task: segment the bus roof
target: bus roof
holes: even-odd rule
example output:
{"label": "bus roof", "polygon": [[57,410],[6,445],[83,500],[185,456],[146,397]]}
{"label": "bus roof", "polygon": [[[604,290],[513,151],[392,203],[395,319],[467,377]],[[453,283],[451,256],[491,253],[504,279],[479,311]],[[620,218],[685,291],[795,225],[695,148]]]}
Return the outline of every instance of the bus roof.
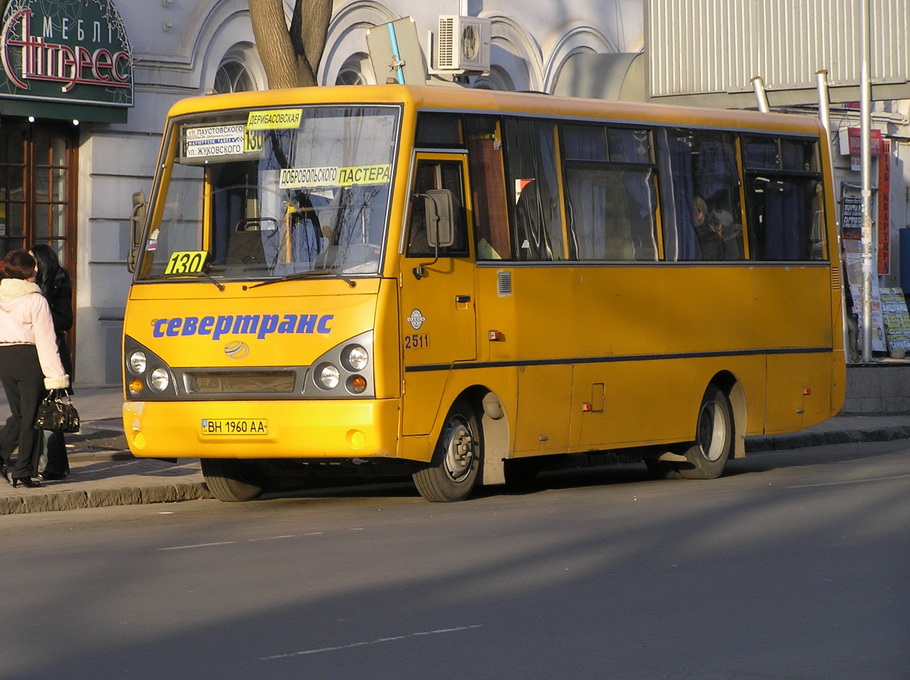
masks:
{"label": "bus roof", "polygon": [[247,92],[187,98],[174,104],[169,113],[171,117],[230,109],[270,108],[319,104],[397,104],[423,110],[452,111],[472,111],[480,113],[511,113],[564,118],[603,119],[689,127],[708,127],[784,131],[802,134],[820,135],[823,129],[819,120],[810,116],[738,110],[716,109],[553,96],[546,94],[459,88],[457,98],[453,98],[452,86],[374,85],[324,86]]}

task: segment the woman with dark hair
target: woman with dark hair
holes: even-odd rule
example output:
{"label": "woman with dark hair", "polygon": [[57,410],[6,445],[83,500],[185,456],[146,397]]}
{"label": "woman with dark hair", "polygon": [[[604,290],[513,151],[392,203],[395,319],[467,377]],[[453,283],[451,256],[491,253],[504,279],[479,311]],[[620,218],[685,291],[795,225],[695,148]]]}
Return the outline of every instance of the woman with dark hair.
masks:
{"label": "woman with dark hair", "polygon": [[[0,474],[15,486],[35,487],[41,484],[33,479],[43,437],[34,427],[37,410],[46,390],[69,388],[69,378],[64,369],[58,353],[52,318],[48,304],[35,281],[37,262],[26,250],[18,249],[7,253],[2,262],[3,278],[0,282],[0,381],[5,391],[11,414],[0,434]],[[18,452],[15,466],[11,471],[7,471],[11,456],[18,445]]]}
{"label": "woman with dark hair", "polygon": [[[29,252],[37,260],[37,273],[36,282],[47,301],[50,309],[57,341],[58,352],[66,374],[73,376],[71,356],[66,339],[66,333],[73,325],[72,287],[70,275],[60,264],[56,251],[47,244],[41,243],[30,246]],[[38,472],[42,479],[51,480],[61,480],[66,478],[69,472],[69,466],[63,433],[59,431],[45,431],[46,459],[43,455],[38,465]],[[71,395],[74,391],[70,388],[66,391]]]}

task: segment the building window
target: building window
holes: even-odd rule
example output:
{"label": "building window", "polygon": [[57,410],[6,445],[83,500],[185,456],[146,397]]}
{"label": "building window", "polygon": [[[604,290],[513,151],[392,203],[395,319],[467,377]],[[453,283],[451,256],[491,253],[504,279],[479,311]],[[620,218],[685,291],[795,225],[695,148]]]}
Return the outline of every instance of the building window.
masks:
{"label": "building window", "polygon": [[252,91],[256,89],[253,79],[249,71],[243,63],[234,59],[230,59],[223,62],[219,67],[215,76],[214,91],[219,94],[228,93]]}
{"label": "building window", "polygon": [[369,57],[364,53],[355,53],[346,59],[340,68],[334,83],[336,85],[360,85],[375,84],[368,78],[368,73],[372,73]]}
{"label": "building window", "polygon": [[12,249],[25,248],[36,242],[46,242],[58,252],[62,264],[71,270],[74,262],[75,233],[76,175],[78,136],[75,127],[62,124],[17,122],[4,120],[0,132],[0,258]]}
{"label": "building window", "polygon": [[357,70],[349,68],[343,68],[338,75],[335,82],[336,85],[361,85],[365,82],[361,73]]}

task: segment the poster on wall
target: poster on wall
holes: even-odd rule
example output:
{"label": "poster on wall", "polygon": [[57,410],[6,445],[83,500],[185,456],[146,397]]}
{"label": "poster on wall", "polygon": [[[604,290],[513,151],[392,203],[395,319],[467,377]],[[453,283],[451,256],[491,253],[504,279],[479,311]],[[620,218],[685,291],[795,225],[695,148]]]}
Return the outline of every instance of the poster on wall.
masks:
{"label": "poster on wall", "polygon": [[894,354],[896,350],[901,350],[905,353],[910,353],[910,317],[904,295],[900,288],[881,288],[881,304],[886,332],[888,351]]}
{"label": "poster on wall", "polygon": [[841,202],[842,206],[841,217],[842,240],[846,241],[861,241],[862,235],[862,200],[860,196],[856,194],[843,194]]}
{"label": "poster on wall", "polygon": [[[853,311],[857,316],[860,336],[864,327],[862,303],[862,262],[861,247],[859,241],[848,241],[844,239],[844,255],[846,271],[853,303]],[[879,284],[877,276],[872,276],[871,305],[871,325],[872,329],[871,348],[873,352],[886,352],[885,328]],[[863,346],[861,337],[858,345]]]}
{"label": "poster on wall", "polygon": [[118,11],[111,0],[10,0],[3,14],[0,36],[0,97],[37,101],[117,107],[133,106],[133,58],[125,27]]}

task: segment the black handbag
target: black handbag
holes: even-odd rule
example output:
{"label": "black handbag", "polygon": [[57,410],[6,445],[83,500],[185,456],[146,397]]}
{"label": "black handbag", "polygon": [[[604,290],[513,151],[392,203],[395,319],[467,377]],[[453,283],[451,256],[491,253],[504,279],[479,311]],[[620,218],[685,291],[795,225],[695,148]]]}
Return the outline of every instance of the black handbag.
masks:
{"label": "black handbag", "polygon": [[62,390],[50,390],[38,408],[34,428],[41,430],[49,430],[70,433],[78,432],[80,428],[80,420],[78,412],[69,396]]}

